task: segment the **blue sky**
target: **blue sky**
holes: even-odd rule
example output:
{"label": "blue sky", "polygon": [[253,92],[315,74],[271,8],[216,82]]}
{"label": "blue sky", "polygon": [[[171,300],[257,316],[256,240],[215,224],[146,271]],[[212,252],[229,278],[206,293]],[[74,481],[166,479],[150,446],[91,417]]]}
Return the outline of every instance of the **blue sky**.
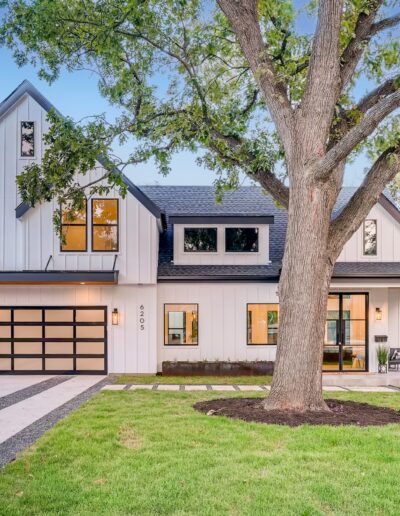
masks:
{"label": "blue sky", "polygon": [[[64,114],[70,116],[76,120],[96,114],[105,113],[108,119],[112,119],[118,112],[98,93],[96,76],[90,72],[82,71],[71,73],[63,72],[57,81],[51,85],[38,78],[36,69],[31,66],[20,68],[14,63],[11,52],[4,48],[0,48],[0,61],[3,71],[0,81],[0,101],[4,98],[21,82],[26,78],[30,81]],[[199,167],[196,163],[196,156],[188,152],[183,152],[176,155],[173,160],[170,174],[165,177],[159,174],[151,162],[125,170],[127,174],[136,184],[169,184],[182,185],[186,184],[203,185],[212,184],[215,177],[209,170]],[[364,170],[367,165],[365,158],[361,157],[349,166],[345,178],[345,184],[353,186],[359,184],[362,179]],[[363,92],[367,89],[367,84],[361,84],[359,90]],[[122,154],[129,150],[123,149]]]}

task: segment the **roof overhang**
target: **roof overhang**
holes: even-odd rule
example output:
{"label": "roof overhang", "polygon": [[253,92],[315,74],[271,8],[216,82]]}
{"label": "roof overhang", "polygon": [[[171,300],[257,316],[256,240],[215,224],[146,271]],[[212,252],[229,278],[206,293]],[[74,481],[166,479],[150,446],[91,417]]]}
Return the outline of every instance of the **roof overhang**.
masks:
{"label": "roof overhang", "polygon": [[256,215],[200,215],[178,214],[169,215],[169,222],[172,224],[274,224],[274,216]]}
{"label": "roof overhang", "polygon": [[119,271],[0,271],[0,285],[49,285],[60,284],[83,285],[113,285],[118,284],[118,279]]}

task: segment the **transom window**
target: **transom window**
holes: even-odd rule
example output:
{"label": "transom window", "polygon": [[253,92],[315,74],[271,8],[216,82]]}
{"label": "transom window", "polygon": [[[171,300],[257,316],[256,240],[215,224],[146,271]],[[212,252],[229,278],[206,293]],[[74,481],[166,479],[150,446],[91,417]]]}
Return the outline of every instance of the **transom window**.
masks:
{"label": "transom window", "polygon": [[279,319],[279,303],[267,304],[255,303],[247,305],[247,345],[277,345]]}
{"label": "transom window", "polygon": [[72,212],[68,205],[61,208],[61,232],[62,238],[61,247],[61,251],[68,252],[87,251],[87,204],[85,200],[84,206],[80,209]]}
{"label": "transom window", "polygon": [[225,228],[225,252],[258,252],[259,247],[258,236],[258,228],[238,227],[234,228]]}
{"label": "transom window", "polygon": [[164,322],[165,326],[164,333],[164,345],[198,345],[198,304],[166,304],[164,308]]}
{"label": "transom window", "polygon": [[35,153],[35,129],[34,131],[35,126],[33,121],[22,121],[21,124],[20,142],[21,148],[20,147],[21,157],[34,157]]}
{"label": "transom window", "polygon": [[377,221],[373,219],[368,219],[364,221],[363,230],[363,254],[366,256],[377,256]]}
{"label": "transom window", "polygon": [[99,251],[118,251],[119,246],[118,215],[118,199],[92,199],[92,250],[96,252]]}
{"label": "transom window", "polygon": [[184,228],[184,252],[217,252],[217,228]]}

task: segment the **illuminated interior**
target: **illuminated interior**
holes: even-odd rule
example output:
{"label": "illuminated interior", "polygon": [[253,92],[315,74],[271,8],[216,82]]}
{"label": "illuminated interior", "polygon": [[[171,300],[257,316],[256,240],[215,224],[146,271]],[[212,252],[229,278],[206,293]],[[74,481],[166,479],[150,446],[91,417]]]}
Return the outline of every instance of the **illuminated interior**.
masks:
{"label": "illuminated interior", "polygon": [[61,232],[62,236],[61,251],[87,251],[87,217],[86,202],[85,206],[80,210],[71,211],[67,206],[62,208],[62,223]]}
{"label": "illuminated interior", "polygon": [[276,345],[278,336],[279,314],[279,304],[248,304],[247,313],[247,341],[248,345]]}
{"label": "illuminated interior", "polygon": [[198,345],[198,304],[169,304],[165,306],[165,312],[164,316],[165,322],[164,328],[165,326],[164,345]]}
{"label": "illuminated interior", "polygon": [[92,199],[92,251],[118,251],[118,199]]}

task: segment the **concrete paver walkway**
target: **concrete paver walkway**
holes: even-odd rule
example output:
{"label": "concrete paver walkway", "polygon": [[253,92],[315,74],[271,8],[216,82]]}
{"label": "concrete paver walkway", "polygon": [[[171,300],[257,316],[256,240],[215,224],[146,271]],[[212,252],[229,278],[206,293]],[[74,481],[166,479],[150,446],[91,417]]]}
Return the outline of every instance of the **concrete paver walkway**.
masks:
{"label": "concrete paver walkway", "polygon": [[[270,390],[270,385],[238,385],[234,384],[230,385],[200,385],[154,384],[134,384],[123,385],[111,384],[103,386],[102,390],[120,391],[127,390],[136,390],[140,389],[164,391],[202,391],[233,392],[246,392],[253,391],[257,392]],[[390,386],[348,386],[344,385],[338,386],[335,385],[331,386],[324,386],[323,391],[334,391],[338,392],[342,391],[365,392],[382,392],[391,393],[400,392],[398,388]]]}
{"label": "concrete paver walkway", "polygon": [[39,383],[53,378],[53,375],[29,375],[19,376],[10,375],[6,376],[0,376],[0,397],[3,397],[28,387],[30,387]]}

